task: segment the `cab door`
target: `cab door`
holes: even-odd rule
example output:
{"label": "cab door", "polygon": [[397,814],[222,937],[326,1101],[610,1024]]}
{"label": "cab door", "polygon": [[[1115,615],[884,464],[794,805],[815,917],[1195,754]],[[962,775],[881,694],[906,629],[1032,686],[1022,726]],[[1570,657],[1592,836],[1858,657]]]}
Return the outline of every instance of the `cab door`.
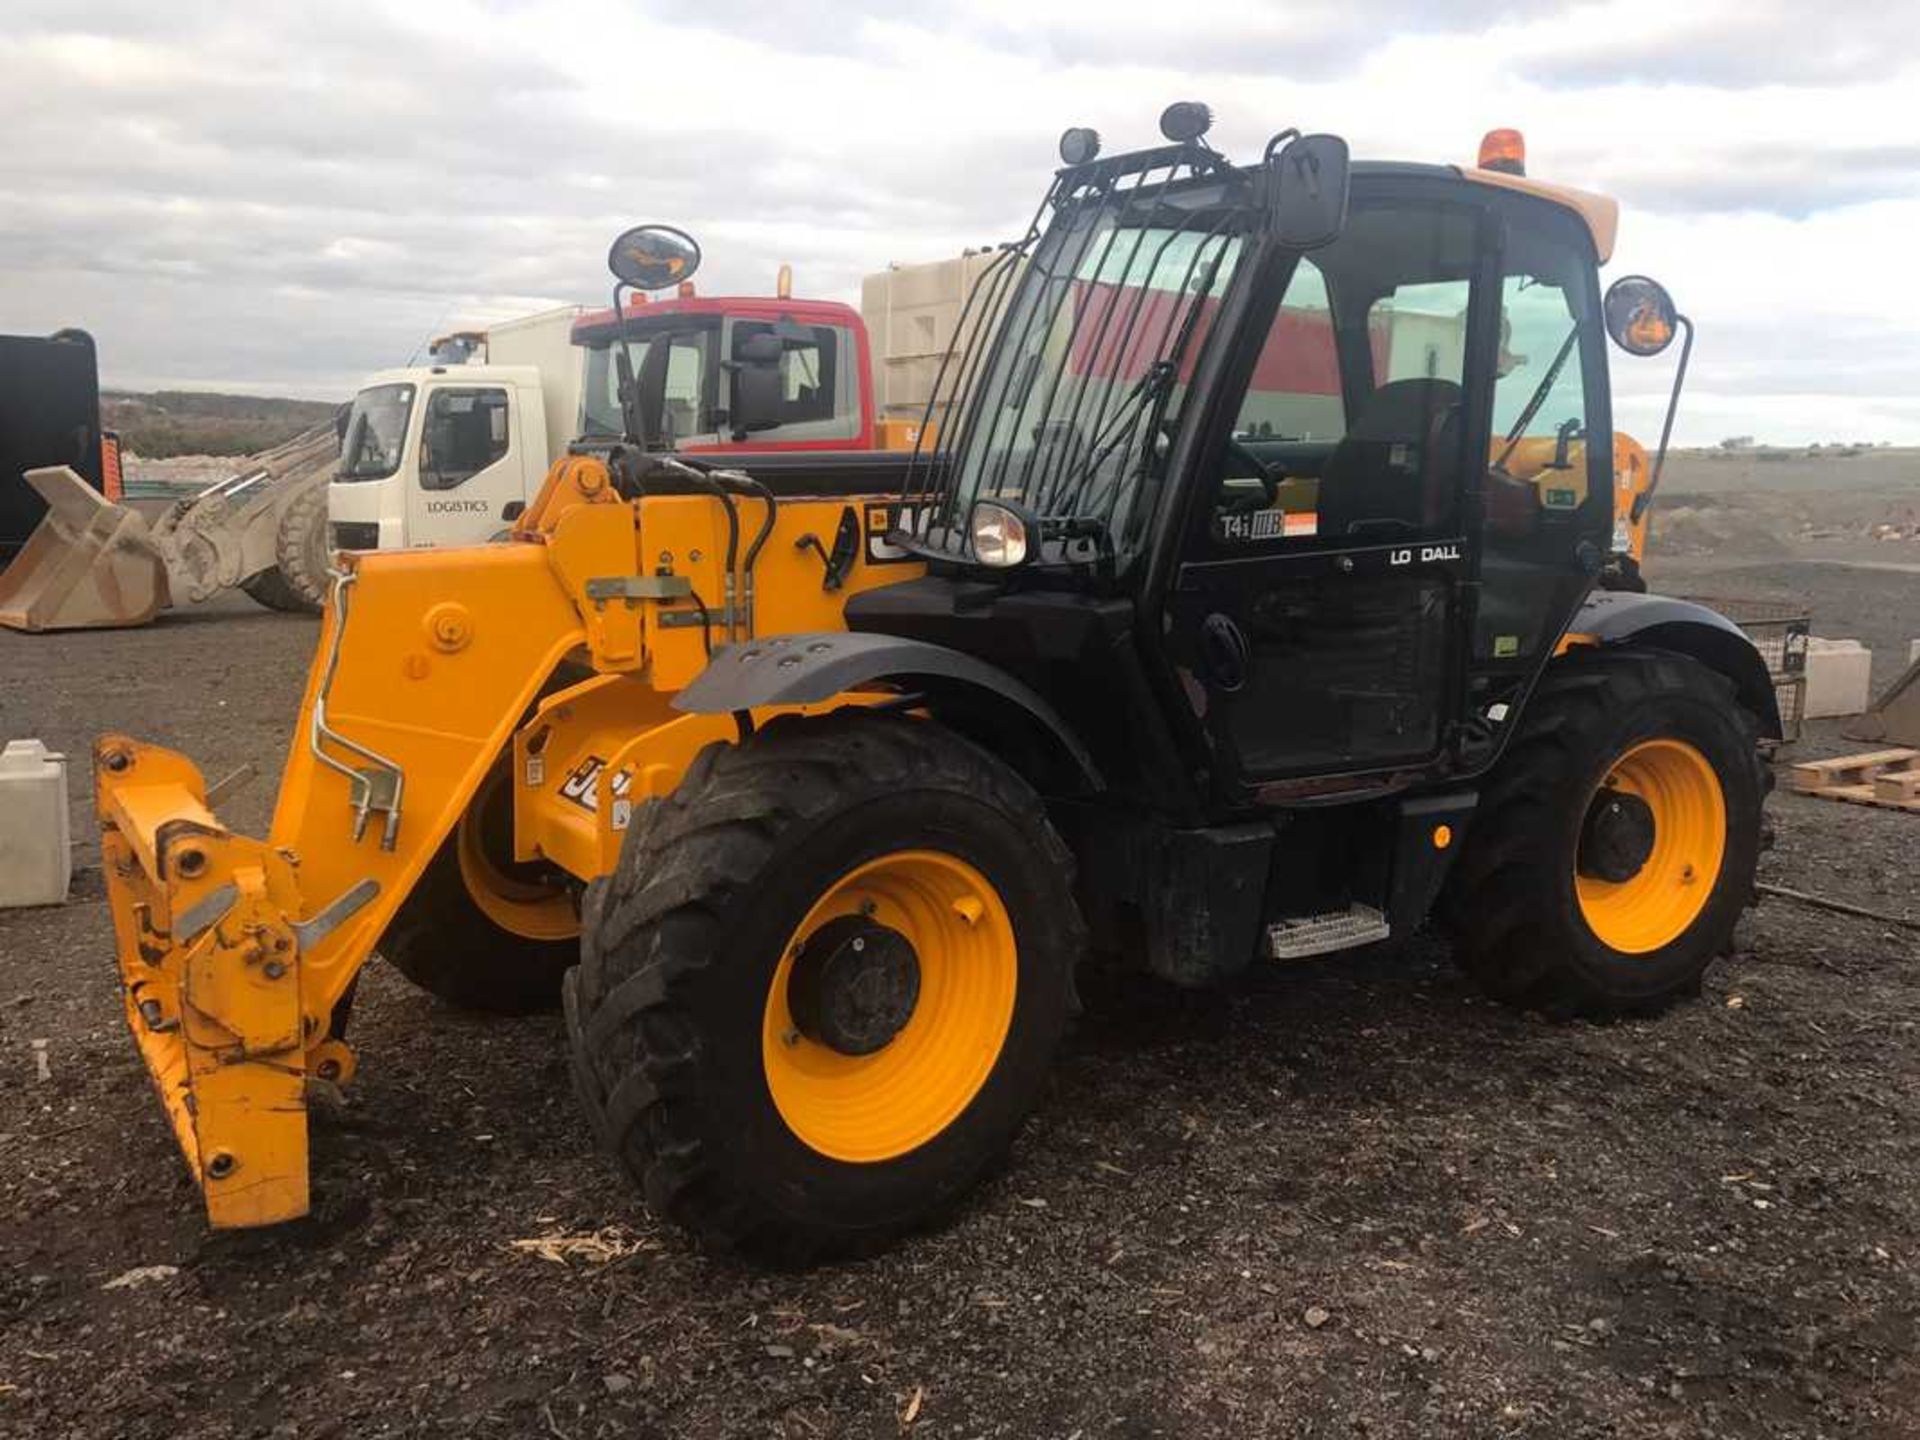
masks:
{"label": "cab door", "polygon": [[524,505],[526,496],[522,455],[528,440],[524,414],[516,414],[515,389],[504,382],[431,385],[424,393],[417,454],[417,482],[407,494],[408,546],[419,547],[485,543],[512,523],[513,505]]}
{"label": "cab door", "polygon": [[1463,618],[1471,613],[1467,455],[1486,444],[1485,340],[1494,322],[1487,222],[1480,209],[1440,197],[1366,201],[1357,187],[1348,226],[1339,239],[1308,257],[1271,260],[1264,336],[1229,387],[1238,390],[1229,429],[1206,451],[1187,487],[1189,501],[1167,604],[1166,641],[1177,676],[1213,755],[1216,785],[1232,794],[1265,796],[1375,785],[1388,774],[1440,766],[1461,710]]}

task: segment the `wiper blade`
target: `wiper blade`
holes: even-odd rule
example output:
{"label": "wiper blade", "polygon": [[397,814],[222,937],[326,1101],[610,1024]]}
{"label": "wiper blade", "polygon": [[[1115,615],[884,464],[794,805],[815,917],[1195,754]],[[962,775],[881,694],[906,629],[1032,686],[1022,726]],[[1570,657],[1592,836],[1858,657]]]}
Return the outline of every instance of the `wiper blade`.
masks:
{"label": "wiper blade", "polygon": [[1577,320],[1556,354],[1554,359],[1517,419],[1504,437],[1505,447],[1493,466],[1493,470],[1502,474],[1506,473],[1506,463],[1511,457],[1526,429],[1541,408],[1557,380],[1572,350],[1580,331],[1580,326]]}

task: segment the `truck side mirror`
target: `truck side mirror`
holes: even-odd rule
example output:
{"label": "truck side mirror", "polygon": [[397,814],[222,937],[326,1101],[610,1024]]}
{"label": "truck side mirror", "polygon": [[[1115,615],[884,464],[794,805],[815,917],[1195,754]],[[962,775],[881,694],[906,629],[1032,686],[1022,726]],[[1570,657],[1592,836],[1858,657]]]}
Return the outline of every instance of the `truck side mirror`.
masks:
{"label": "truck side mirror", "polygon": [[772,429],[780,425],[784,400],[784,386],[780,363],[784,347],[776,334],[762,332],[746,338],[736,348],[736,358],[733,365],[733,393],[730,411],[732,427],[736,434]]}
{"label": "truck side mirror", "polygon": [[663,225],[641,225],[628,230],[617,237],[609,251],[608,267],[619,282],[642,291],[654,291],[689,281],[698,269],[701,258],[700,248],[691,236],[674,227]]}
{"label": "truck side mirror", "polygon": [[1273,235],[1286,247],[1304,250],[1320,248],[1339,236],[1346,222],[1349,194],[1349,152],[1346,140],[1329,133],[1297,136],[1267,162],[1273,177],[1271,194]]}

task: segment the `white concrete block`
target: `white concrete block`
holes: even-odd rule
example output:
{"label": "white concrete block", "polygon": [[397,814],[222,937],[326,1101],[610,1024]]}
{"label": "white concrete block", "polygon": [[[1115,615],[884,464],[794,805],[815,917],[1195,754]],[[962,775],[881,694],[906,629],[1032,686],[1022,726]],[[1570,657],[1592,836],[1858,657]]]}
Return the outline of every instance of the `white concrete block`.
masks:
{"label": "white concrete block", "polygon": [[65,901],[71,877],[71,855],[65,756],[49,752],[38,739],[9,741],[0,753],[0,907],[59,904]]}
{"label": "white concrete block", "polygon": [[1870,704],[1872,651],[1856,640],[1831,640],[1810,636],[1806,664],[1805,719],[1861,714]]}
{"label": "white concrete block", "polygon": [[1920,662],[1920,638],[1909,641],[1908,660],[1909,666]]}

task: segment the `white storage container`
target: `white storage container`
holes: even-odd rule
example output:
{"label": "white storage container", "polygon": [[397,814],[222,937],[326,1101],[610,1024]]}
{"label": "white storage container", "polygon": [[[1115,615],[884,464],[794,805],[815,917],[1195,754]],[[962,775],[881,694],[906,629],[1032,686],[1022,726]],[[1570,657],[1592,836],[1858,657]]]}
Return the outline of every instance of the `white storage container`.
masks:
{"label": "white storage container", "polygon": [[63,755],[48,751],[38,739],[10,741],[0,753],[0,907],[60,904],[65,901],[71,877],[71,858],[66,760]]}
{"label": "white storage container", "polygon": [[1872,652],[1858,641],[1850,639],[1832,640],[1810,637],[1805,668],[1806,681],[1805,718],[1843,717],[1860,714],[1868,708],[1870,697]]}

